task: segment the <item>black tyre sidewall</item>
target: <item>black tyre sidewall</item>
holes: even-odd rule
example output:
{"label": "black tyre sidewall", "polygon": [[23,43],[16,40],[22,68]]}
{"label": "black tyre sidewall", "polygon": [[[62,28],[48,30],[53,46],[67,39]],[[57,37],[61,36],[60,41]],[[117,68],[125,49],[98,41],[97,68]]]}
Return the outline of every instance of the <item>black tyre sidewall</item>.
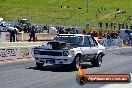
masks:
{"label": "black tyre sidewall", "polygon": [[38,69],[43,68],[43,65],[45,64],[41,63],[37,63],[36,61],[36,66]]}
{"label": "black tyre sidewall", "polygon": [[[76,56],[71,64],[71,68],[75,70],[77,70],[79,69],[77,68],[80,67],[80,57],[81,56],[77,55]],[[75,65],[77,64],[76,61],[77,57],[79,57],[79,65],[78,67]]]}
{"label": "black tyre sidewall", "polygon": [[[102,63],[102,56],[103,55],[99,54],[96,59],[94,59],[91,63],[93,67],[100,67]],[[101,63],[100,61],[101,58]]]}

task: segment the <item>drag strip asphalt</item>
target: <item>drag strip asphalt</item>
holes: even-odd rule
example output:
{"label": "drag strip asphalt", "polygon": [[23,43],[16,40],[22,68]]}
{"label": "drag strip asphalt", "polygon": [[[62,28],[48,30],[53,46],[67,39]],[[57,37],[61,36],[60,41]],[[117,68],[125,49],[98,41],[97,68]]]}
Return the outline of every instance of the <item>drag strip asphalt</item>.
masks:
{"label": "drag strip asphalt", "polygon": [[[86,84],[83,86],[78,85],[76,82],[76,77],[77,71],[72,71],[68,69],[65,69],[65,67],[58,66],[52,65],[44,66],[44,68],[40,70],[36,69],[35,65],[35,61],[22,61],[20,62],[16,62],[10,63],[0,64],[0,88],[98,88],[102,87],[104,88],[109,84]],[[88,74],[127,74],[132,73],[132,48],[122,48],[124,49],[106,50],[107,54],[104,56],[102,66],[100,67],[91,67],[91,64],[87,62],[86,62],[82,64],[82,68],[85,69]]]}

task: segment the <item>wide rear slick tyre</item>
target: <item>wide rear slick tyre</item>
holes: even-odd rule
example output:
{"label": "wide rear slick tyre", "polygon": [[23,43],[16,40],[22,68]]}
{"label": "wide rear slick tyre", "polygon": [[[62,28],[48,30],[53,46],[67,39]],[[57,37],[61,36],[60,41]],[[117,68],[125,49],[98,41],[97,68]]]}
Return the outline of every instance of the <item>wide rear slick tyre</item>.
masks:
{"label": "wide rear slick tyre", "polygon": [[94,59],[91,63],[93,67],[100,67],[102,64],[102,56],[103,55],[99,54],[96,59]]}
{"label": "wide rear slick tyre", "polygon": [[73,70],[78,70],[78,69],[80,66],[80,56],[78,55],[77,54],[73,61],[70,65],[70,66],[72,69]]}

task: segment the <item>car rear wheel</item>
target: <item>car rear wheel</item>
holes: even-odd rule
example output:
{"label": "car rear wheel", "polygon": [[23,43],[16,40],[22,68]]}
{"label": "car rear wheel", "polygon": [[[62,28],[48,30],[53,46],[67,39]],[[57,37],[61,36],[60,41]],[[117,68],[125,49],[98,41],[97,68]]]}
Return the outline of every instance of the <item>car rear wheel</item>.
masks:
{"label": "car rear wheel", "polygon": [[91,63],[93,67],[100,67],[102,64],[102,56],[103,55],[99,54],[96,59],[94,59]]}

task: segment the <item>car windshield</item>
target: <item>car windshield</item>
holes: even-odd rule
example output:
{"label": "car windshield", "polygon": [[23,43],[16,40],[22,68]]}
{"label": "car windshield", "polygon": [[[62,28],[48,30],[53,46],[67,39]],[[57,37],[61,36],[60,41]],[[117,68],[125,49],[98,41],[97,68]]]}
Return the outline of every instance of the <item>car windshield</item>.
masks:
{"label": "car windshield", "polygon": [[76,44],[78,45],[82,44],[83,40],[83,37],[82,36],[78,36],[68,35],[60,35],[56,36],[53,40],[54,41],[62,41],[67,43]]}

